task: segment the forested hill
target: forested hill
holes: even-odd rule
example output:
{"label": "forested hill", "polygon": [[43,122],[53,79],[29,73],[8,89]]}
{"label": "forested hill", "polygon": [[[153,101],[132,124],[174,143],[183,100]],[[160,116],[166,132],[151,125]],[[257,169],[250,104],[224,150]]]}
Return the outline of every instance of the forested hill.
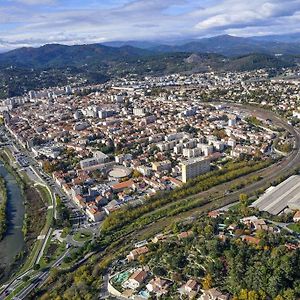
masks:
{"label": "forested hill", "polygon": [[82,82],[93,83],[101,83],[117,76],[125,76],[131,73],[142,75],[162,75],[172,73],[216,71],[244,71],[265,68],[281,68],[294,66],[299,58],[295,56],[278,56],[257,53],[231,57],[213,53],[187,52],[158,53],[154,51],[130,46],[114,47],[105,46],[98,44],[68,46],[55,44],[34,48],[22,48],[0,54],[0,98],[20,95],[29,90],[68,84],[71,77],[74,83],[79,77]]}

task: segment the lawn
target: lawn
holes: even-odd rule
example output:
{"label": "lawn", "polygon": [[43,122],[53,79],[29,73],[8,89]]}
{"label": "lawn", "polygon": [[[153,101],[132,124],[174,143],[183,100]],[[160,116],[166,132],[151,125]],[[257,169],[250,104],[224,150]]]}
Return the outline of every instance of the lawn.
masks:
{"label": "lawn", "polygon": [[75,233],[75,235],[73,237],[75,241],[80,242],[84,242],[91,239],[92,238],[92,234],[88,232],[78,231],[80,232]]}
{"label": "lawn", "polygon": [[298,223],[294,223],[296,224],[292,224],[288,225],[288,228],[292,230],[297,233],[300,233],[300,224]]}

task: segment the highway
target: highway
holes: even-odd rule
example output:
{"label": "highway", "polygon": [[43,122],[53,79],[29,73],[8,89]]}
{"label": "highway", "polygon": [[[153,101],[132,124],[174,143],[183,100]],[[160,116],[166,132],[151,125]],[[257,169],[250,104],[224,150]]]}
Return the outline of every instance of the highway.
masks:
{"label": "highway", "polygon": [[16,296],[12,299],[18,300],[22,300],[26,298],[35,288],[38,288],[42,286],[50,276],[50,272],[51,268],[55,268],[59,266],[62,262],[65,257],[69,254],[70,250],[69,248],[59,259],[50,266],[47,270],[39,272],[37,276],[34,277],[31,284],[24,289]]}

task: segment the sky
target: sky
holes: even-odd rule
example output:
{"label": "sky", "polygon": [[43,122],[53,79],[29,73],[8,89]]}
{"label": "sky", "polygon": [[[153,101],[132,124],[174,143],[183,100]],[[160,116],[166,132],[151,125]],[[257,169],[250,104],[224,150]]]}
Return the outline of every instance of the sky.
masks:
{"label": "sky", "polygon": [[198,38],[227,34],[238,36],[256,36],[300,32],[300,0],[0,0],[0,51],[26,46],[38,46],[50,43],[73,44],[98,43],[107,41],[124,40],[170,40]]}

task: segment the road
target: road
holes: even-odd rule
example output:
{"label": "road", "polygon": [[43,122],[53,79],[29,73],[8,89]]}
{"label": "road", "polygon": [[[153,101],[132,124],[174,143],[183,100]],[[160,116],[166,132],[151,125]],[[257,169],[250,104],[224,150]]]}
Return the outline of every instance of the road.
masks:
{"label": "road", "polygon": [[62,262],[65,257],[69,254],[70,250],[69,248],[57,261],[50,266],[48,270],[43,271],[39,272],[37,276],[33,279],[31,284],[24,289],[12,299],[19,300],[21,300],[26,298],[35,288],[38,288],[42,286],[50,276],[50,272],[51,268],[55,268],[59,266]]}
{"label": "road", "polygon": [[43,171],[42,167],[38,163],[33,156],[33,154],[21,145],[19,143],[11,133],[7,130],[3,130],[3,134],[5,134],[7,139],[9,140],[12,147],[17,151],[23,154],[24,158],[28,161],[29,165],[25,170],[29,168],[30,169],[29,173],[29,177],[37,177],[41,182],[50,187],[53,200],[54,214],[56,217],[56,202],[55,195],[59,196],[64,204],[71,210],[77,211],[77,212],[72,219],[74,222],[79,221],[81,222],[86,220],[85,214],[80,210],[78,208],[74,202],[70,199],[68,195],[66,195],[59,185],[55,182],[53,178]]}
{"label": "road", "polygon": [[[56,217],[56,199],[55,194],[59,195],[63,202],[71,209],[77,212],[75,219],[85,220],[85,216],[82,212],[78,212],[78,207],[69,199],[67,197],[61,189],[56,183],[51,176],[45,173],[29,151],[21,146],[19,144],[11,134],[3,129],[2,134],[5,134],[7,139],[11,142],[7,145],[15,151],[22,153],[24,159],[28,161],[29,166],[24,168],[23,170],[26,171],[28,170],[30,174],[28,174],[31,179],[35,179],[36,183],[44,186],[48,189],[51,196],[51,205],[54,211],[54,217]],[[4,299],[6,294],[6,293],[10,293],[17,289],[22,283],[22,278],[26,276],[32,272],[32,267],[26,271],[26,272],[11,280],[7,285],[2,288],[0,295],[0,299]],[[47,274],[44,272],[34,279],[33,283],[23,291],[25,293],[30,291],[37,286],[47,278]],[[40,260],[46,247],[47,242],[51,235],[52,229],[51,227],[47,232],[41,248],[40,249],[34,264],[38,264]],[[63,258],[57,263],[59,264]]]}
{"label": "road", "polygon": [[[164,217],[154,223],[149,224],[142,228],[138,228],[131,232],[121,237],[118,246],[127,244],[128,246],[132,244],[127,241],[133,241],[146,232],[151,232],[152,227],[156,227],[163,228],[176,219],[181,220],[190,218],[196,216],[201,212],[221,207],[237,201],[240,193],[252,194],[254,192],[264,187],[280,177],[288,174],[293,170],[300,167],[300,136],[299,129],[293,127],[275,115],[274,113],[257,108],[242,106],[235,104],[229,104],[230,106],[241,109],[242,108],[247,110],[263,118],[272,120],[274,124],[284,128],[294,136],[295,142],[295,147],[289,155],[283,158],[280,162],[269,167],[251,174],[250,176],[257,175],[262,177],[262,180],[250,184],[234,193],[224,196],[216,198],[211,198],[211,201],[207,204],[187,212],[181,214],[172,219]],[[24,295],[29,293],[36,287],[40,286],[41,281],[32,283],[26,290],[19,294],[19,299],[23,299]],[[212,195],[214,192],[219,191],[228,186],[233,182],[221,185],[223,187],[218,186],[205,192],[205,194],[200,193],[199,196],[208,195]],[[104,257],[109,252],[114,251],[108,247],[103,253]],[[45,272],[40,275],[39,279],[44,280],[47,276]],[[241,178],[248,178],[246,176]],[[85,261],[86,257],[82,260]],[[57,191],[59,195],[59,190],[57,190]]]}

